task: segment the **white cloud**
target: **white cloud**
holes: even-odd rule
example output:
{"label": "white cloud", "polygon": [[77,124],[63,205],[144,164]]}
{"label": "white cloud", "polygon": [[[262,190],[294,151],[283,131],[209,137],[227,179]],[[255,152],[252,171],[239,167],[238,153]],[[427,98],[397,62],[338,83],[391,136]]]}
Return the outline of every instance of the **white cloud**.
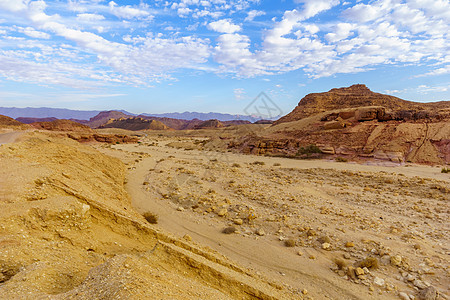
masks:
{"label": "white cloud", "polygon": [[421,77],[436,76],[450,74],[450,65],[443,66],[445,67],[435,69],[423,74],[415,76],[416,78]]}
{"label": "white cloud", "polygon": [[105,20],[105,17],[103,15],[88,13],[77,14],[77,20],[81,21],[82,22],[96,22],[100,21]]}
{"label": "white cloud", "polygon": [[230,22],[232,21],[225,19],[222,20],[220,20],[213,22],[209,23],[207,27],[211,30],[221,33],[226,33],[230,34],[241,31],[243,29],[238,25],[234,24]]}
{"label": "white cloud", "polygon": [[301,18],[303,19],[307,19],[315,16],[320,13],[324,11],[326,11],[339,4],[341,2],[338,0],[295,0],[296,3],[302,3],[303,5],[303,10],[301,13]]}
{"label": "white cloud", "polygon": [[247,17],[246,16],[245,21],[253,21],[256,17],[265,15],[266,13],[264,11],[252,10],[250,12],[249,10]]}
{"label": "white cloud", "polygon": [[24,28],[19,28],[19,31],[25,34],[30,37],[34,38],[45,39],[49,39],[50,37],[50,35],[49,34],[44,32],[38,31],[31,27],[28,27]]}
{"label": "white cloud", "polygon": [[150,13],[147,11],[140,8],[136,8],[129,5],[123,6],[118,6],[114,1],[110,1],[109,4],[110,12],[114,15],[120,18],[126,19],[141,18],[151,18]]}

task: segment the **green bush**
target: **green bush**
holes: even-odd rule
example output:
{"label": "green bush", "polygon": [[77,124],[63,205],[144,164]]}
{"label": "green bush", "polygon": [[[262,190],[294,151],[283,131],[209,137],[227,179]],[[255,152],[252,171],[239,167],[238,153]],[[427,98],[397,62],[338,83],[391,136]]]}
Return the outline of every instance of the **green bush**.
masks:
{"label": "green bush", "polygon": [[308,155],[316,153],[322,153],[322,152],[318,146],[311,144],[305,147],[300,147],[300,148],[297,153],[298,156],[303,155]]}
{"label": "green bush", "polygon": [[450,173],[450,169],[448,168],[442,168],[441,173]]}

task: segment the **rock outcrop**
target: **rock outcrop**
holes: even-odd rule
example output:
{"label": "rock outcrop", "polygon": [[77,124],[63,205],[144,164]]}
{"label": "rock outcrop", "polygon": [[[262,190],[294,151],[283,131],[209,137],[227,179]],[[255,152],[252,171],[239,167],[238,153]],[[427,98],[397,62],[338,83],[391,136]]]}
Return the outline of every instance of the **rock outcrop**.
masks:
{"label": "rock outcrop", "polygon": [[230,148],[239,149],[243,152],[264,155],[277,155],[295,157],[312,157],[299,153],[299,148],[314,145],[321,149],[322,155],[337,155],[357,159],[366,159],[387,160],[398,163],[409,162],[432,164],[450,164],[450,102],[418,103],[407,101],[394,97],[371,92],[365,85],[355,85],[347,88],[333,89],[326,93],[310,94],[303,98],[293,112],[282,118],[258,136],[250,135],[244,138],[236,139],[229,144]]}
{"label": "rock outcrop", "polygon": [[385,109],[381,116],[379,111],[376,117],[373,115],[374,111],[370,110],[360,111],[359,114],[366,113],[366,117],[361,115],[362,120],[374,119],[385,120],[415,120],[435,118],[439,119],[448,118],[450,114],[450,103],[445,101],[430,103],[419,103],[408,101],[392,96],[373,92],[362,84],[357,84],[349,87],[332,89],[330,91],[322,93],[314,93],[306,95],[292,112],[276,121],[275,124],[279,124],[298,120],[328,111],[339,110],[347,108],[369,107],[376,106]]}

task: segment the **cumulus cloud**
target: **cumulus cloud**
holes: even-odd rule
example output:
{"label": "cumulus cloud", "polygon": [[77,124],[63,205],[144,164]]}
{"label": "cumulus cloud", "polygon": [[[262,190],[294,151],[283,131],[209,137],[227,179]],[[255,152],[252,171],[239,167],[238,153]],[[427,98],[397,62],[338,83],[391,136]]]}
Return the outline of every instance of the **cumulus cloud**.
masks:
{"label": "cumulus cloud", "polygon": [[149,18],[151,14],[147,11],[140,8],[136,8],[129,5],[124,6],[120,6],[112,0],[109,4],[110,12],[114,15],[120,18],[126,19],[141,18],[145,18],[143,17]]}
{"label": "cumulus cloud", "polygon": [[253,21],[256,17],[265,15],[266,13],[264,11],[252,10],[248,12],[247,17],[243,20],[248,21]]}
{"label": "cumulus cloud", "polygon": [[231,21],[227,19],[222,19],[224,20],[220,20],[213,22],[209,23],[207,27],[211,30],[221,33],[229,33],[229,34],[241,31],[243,29],[238,25],[234,25]]}
{"label": "cumulus cloud", "polygon": [[[54,0],[0,0],[0,14],[5,20],[0,29],[2,36],[2,54],[10,58],[9,64],[2,67],[1,75],[20,80],[26,80],[38,75],[41,69],[49,68],[42,78],[35,78],[36,82],[51,82],[81,86],[84,80],[91,85],[93,81],[149,85],[149,82],[170,79],[174,71],[182,69],[203,70],[240,77],[265,76],[300,70],[313,79],[343,73],[352,73],[368,71],[382,65],[429,65],[429,71],[419,76],[436,76],[449,74],[450,20],[450,3],[444,0],[378,0],[352,3],[335,0],[296,0],[280,12],[270,12],[270,16],[258,8],[259,0],[194,0],[156,1],[151,4],[123,5],[119,2],[94,0],[69,0],[67,6],[56,5]],[[334,20],[321,17],[338,5],[341,12]],[[21,70],[32,69],[28,75]],[[16,63],[18,71],[11,71]],[[147,21],[158,18],[154,24]],[[205,33],[205,27],[211,31]],[[257,17],[259,22],[252,22]]]}

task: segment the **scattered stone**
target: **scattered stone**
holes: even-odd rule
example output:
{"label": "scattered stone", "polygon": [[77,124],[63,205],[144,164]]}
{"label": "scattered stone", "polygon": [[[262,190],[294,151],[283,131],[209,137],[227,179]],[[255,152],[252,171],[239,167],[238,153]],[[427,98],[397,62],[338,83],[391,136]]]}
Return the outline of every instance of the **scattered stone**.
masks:
{"label": "scattered stone", "polygon": [[302,256],[303,254],[303,252],[299,251],[298,250],[297,255]]}
{"label": "scattered stone", "polygon": [[374,280],[374,284],[381,287],[384,286],[385,282],[384,279],[377,277],[375,277]]}
{"label": "scattered stone", "polygon": [[307,289],[303,289],[302,292],[303,296],[304,295],[308,294],[308,290]]}
{"label": "scattered stone", "polygon": [[433,300],[437,299],[438,295],[437,291],[433,286],[429,286],[431,287],[428,287],[419,292],[418,298],[421,300]]}
{"label": "scattered stone", "polygon": [[255,233],[259,236],[264,236],[266,234],[264,230],[262,228],[258,228],[260,229],[257,229]]}
{"label": "scattered stone", "polygon": [[346,253],[344,253],[343,256],[345,259],[350,259],[351,258],[350,254]]}
{"label": "scattered stone", "polygon": [[228,211],[226,210],[228,209],[220,209],[217,213],[218,216],[222,217],[226,215]]}
{"label": "scattered stone", "polygon": [[395,255],[397,256],[392,256],[390,259],[390,261],[391,265],[396,266],[400,266],[402,262],[402,257],[399,255]]}
{"label": "scattered stone", "polygon": [[357,276],[364,275],[365,273],[363,269],[359,267],[355,269],[355,273]]}
{"label": "scattered stone", "polygon": [[331,244],[329,243],[323,243],[322,245],[322,249],[327,250],[331,250]]}
{"label": "scattered stone", "polygon": [[234,219],[233,222],[235,225],[242,225],[243,224],[243,220],[239,218],[238,219]]}
{"label": "scattered stone", "polygon": [[399,298],[402,300],[410,300],[410,297],[404,292],[400,292],[399,294]]}
{"label": "scattered stone", "polygon": [[351,266],[350,265],[347,269],[347,276],[352,279],[356,279],[356,275],[355,268]]}
{"label": "scattered stone", "polygon": [[420,289],[426,289],[427,287],[427,286],[422,280],[416,279],[415,281],[414,279],[413,285],[416,287]]}
{"label": "scattered stone", "polygon": [[405,279],[409,282],[411,282],[415,280],[416,279],[414,275],[410,274],[408,274]]}
{"label": "scattered stone", "polygon": [[186,234],[183,236],[183,239],[190,242],[191,240],[192,242],[192,237],[190,235]]}
{"label": "scattered stone", "polygon": [[354,247],[355,246],[353,242],[347,242],[345,245],[345,247],[349,247],[347,248]]}
{"label": "scattered stone", "polygon": [[185,210],[184,207],[180,206],[177,208],[177,211],[184,211]]}

